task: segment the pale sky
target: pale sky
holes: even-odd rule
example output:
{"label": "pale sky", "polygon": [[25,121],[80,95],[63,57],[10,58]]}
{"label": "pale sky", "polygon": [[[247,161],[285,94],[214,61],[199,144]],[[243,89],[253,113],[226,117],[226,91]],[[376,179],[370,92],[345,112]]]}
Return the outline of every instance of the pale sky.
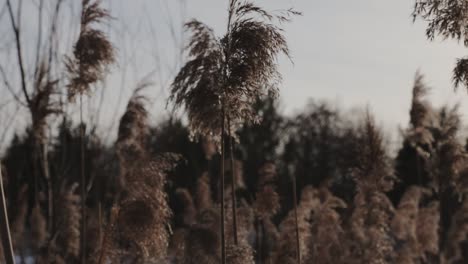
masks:
{"label": "pale sky", "polygon": [[[379,123],[389,130],[396,131],[399,126],[407,125],[412,83],[418,68],[426,77],[426,81],[432,88],[431,100],[436,105],[460,102],[462,114],[468,113],[468,93],[462,88],[455,92],[451,81],[451,74],[456,59],[465,55],[466,49],[457,42],[437,40],[430,43],[425,36],[425,23],[421,21],[413,23],[411,15],[414,0],[256,0],[257,4],[268,10],[293,8],[304,13],[284,27],[293,58],[294,65],[284,58],[280,59],[280,66],[284,81],[280,97],[285,113],[294,114],[304,107],[310,99],[325,100],[338,104],[346,109],[357,106],[370,106]],[[99,122],[103,131],[107,131],[115,112],[118,119],[123,112],[128,98],[138,79],[148,76],[155,83],[155,87],[148,89],[147,94],[153,99],[152,116],[156,119],[162,118],[169,85],[183,60],[179,51],[183,43],[182,22],[194,17],[213,27],[218,34],[223,34],[226,27],[227,0],[103,0],[114,18],[107,29],[119,50],[119,63],[107,80],[103,107]],[[0,26],[0,32],[9,32],[9,25],[3,16]],[[88,109],[93,113],[100,97],[96,95]],[[23,23],[34,27],[33,11]],[[112,127],[111,136],[115,135],[116,127]],[[119,101],[119,91],[122,87],[123,93]],[[22,126],[19,120],[15,126]],[[75,6],[70,12],[78,10]],[[2,48],[3,56],[7,56]],[[34,2],[38,0],[25,0]]]}

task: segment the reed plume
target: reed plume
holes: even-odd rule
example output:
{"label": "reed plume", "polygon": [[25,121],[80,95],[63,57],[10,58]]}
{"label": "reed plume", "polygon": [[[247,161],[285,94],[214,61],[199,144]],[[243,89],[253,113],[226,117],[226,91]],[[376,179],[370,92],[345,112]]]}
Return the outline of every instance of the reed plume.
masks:
{"label": "reed plume", "polygon": [[432,143],[435,141],[432,133],[430,127],[433,126],[436,119],[436,114],[425,97],[428,95],[429,89],[424,82],[422,74],[416,73],[412,94],[413,92],[410,114],[410,122],[411,128],[406,133],[406,137],[410,143],[417,151],[421,158],[426,159],[429,157],[432,150]]}
{"label": "reed plume", "polygon": [[[432,41],[437,36],[441,36],[445,39],[454,39],[461,42],[466,46],[468,46],[468,22],[465,15],[468,11],[468,7],[464,1],[438,0],[415,0],[415,5],[413,11],[414,20],[419,17],[427,22],[426,35],[428,39]],[[456,88],[461,85],[468,87],[468,57],[457,59],[453,72],[453,80]]]}
{"label": "reed plume", "polygon": [[108,39],[105,33],[99,29],[94,28],[94,26],[102,23],[110,18],[109,12],[105,9],[101,7],[101,1],[82,0],[82,8],[80,20],[80,29],[78,38],[73,49],[73,57],[66,57],[66,67],[69,77],[68,94],[69,100],[74,100],[77,95],[81,95],[90,92],[91,85],[104,78],[108,68],[115,60],[115,50],[112,43]]}
{"label": "reed plume", "polygon": [[234,128],[247,121],[253,121],[257,120],[257,114],[253,108],[253,103],[260,97],[269,93],[276,95],[280,78],[276,60],[278,54],[283,53],[289,56],[289,49],[280,27],[275,26],[272,22],[277,21],[282,22],[289,21],[290,17],[299,13],[292,10],[287,10],[274,15],[247,1],[230,1],[228,30],[222,38],[218,38],[210,27],[195,19],[185,24],[186,29],[192,33],[190,40],[186,48],[190,60],[184,65],[172,83],[170,101],[177,107],[185,106],[188,113],[190,127],[193,135],[213,135],[219,143],[221,131],[227,125],[222,123],[222,116],[218,115],[224,106],[226,116],[230,118],[231,123]]}
{"label": "reed plume", "polygon": [[148,154],[145,148],[147,136],[149,132],[148,123],[148,113],[146,109],[146,103],[149,101],[147,97],[142,94],[143,90],[151,84],[144,82],[137,85],[137,86],[128,102],[124,115],[121,117],[118,130],[118,138],[116,143],[117,153],[121,163],[122,162],[136,160],[141,158]]}
{"label": "reed plume", "polygon": [[202,211],[211,208],[213,205],[212,195],[210,185],[210,179],[208,173],[204,172],[197,180],[195,194],[195,199],[198,211]]}
{"label": "reed plume", "polygon": [[65,257],[78,257],[80,252],[80,235],[81,237],[80,228],[81,217],[80,206],[81,198],[76,192],[78,185],[76,183],[67,188],[65,187],[62,188],[58,202],[57,208],[58,218],[58,228],[57,245],[60,246],[61,252]]}
{"label": "reed plume", "polygon": [[[124,194],[119,203],[119,213],[117,216],[115,224],[111,227],[112,245],[110,249],[110,258],[117,262],[123,255],[135,253],[135,255],[142,254],[139,258],[146,259],[155,258],[161,261],[166,258],[169,235],[167,224],[172,214],[167,202],[167,195],[164,189],[166,181],[166,173],[173,168],[179,159],[178,155],[165,154],[150,160],[143,160],[135,162],[135,166],[130,174],[127,175],[127,183]],[[137,249],[136,254],[133,250]]]}
{"label": "reed plume", "polygon": [[116,153],[119,160],[119,166],[120,174],[118,179],[119,181],[118,187],[120,192],[124,189],[125,182],[132,172],[131,171],[134,167],[134,162],[139,160],[146,159],[149,154],[146,149],[146,140],[149,132],[148,125],[148,113],[146,109],[146,104],[149,99],[140,93],[149,85],[145,83],[137,85],[127,105],[126,111],[121,118],[119,123],[118,134],[116,145]]}
{"label": "reed plume", "polygon": [[120,166],[120,180],[126,183],[119,186],[122,188],[117,203],[118,212],[115,216],[115,221],[111,222],[108,232],[109,239],[103,250],[109,253],[109,259],[113,261],[121,261],[127,257],[131,256],[142,261],[154,260],[163,261],[166,257],[169,240],[169,234],[167,226],[172,213],[168,205],[165,187],[167,173],[174,168],[180,157],[170,153],[164,154],[151,158],[145,147],[148,128],[147,112],[145,106],[146,98],[138,93],[146,85],[139,86],[135,91],[127,106],[127,110],[120,121],[118,138],[116,143]]}
{"label": "reed plume", "polygon": [[329,264],[334,263],[340,263],[345,262],[344,258],[346,250],[344,240],[344,235],[345,233],[341,222],[341,218],[337,210],[343,209],[347,207],[344,201],[332,194],[326,187],[322,187],[321,189],[317,190],[318,202],[314,208],[312,208],[313,212],[311,219],[311,234],[307,242],[309,250],[308,254],[305,258],[305,263]]}
{"label": "reed plume", "polygon": [[459,184],[461,173],[465,167],[465,162],[468,156],[467,156],[463,146],[457,141],[457,134],[460,129],[461,120],[458,111],[458,105],[452,108],[442,107],[438,113],[438,122],[434,129],[434,132],[437,136],[437,141],[434,145],[435,150],[434,151],[431,164],[431,168],[433,172],[433,186],[437,192],[441,193],[450,190],[462,191],[457,188],[457,186],[463,186]]}

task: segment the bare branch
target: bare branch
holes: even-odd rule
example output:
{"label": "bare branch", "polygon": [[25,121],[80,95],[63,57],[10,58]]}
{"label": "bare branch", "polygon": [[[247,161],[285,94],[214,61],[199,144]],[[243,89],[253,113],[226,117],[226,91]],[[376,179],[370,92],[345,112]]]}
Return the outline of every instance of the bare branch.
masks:
{"label": "bare branch", "polygon": [[6,74],[3,67],[0,64],[0,73],[3,80],[3,82],[8,91],[9,91],[15,100],[16,101],[23,106],[28,107],[28,105],[22,101],[19,97],[13,90],[12,86],[9,82],[6,76]]}

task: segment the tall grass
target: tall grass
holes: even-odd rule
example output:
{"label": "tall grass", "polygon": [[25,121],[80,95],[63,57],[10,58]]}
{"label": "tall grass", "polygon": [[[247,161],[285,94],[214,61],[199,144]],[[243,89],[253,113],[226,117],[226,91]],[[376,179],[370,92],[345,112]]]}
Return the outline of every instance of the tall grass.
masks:
{"label": "tall grass", "polygon": [[[417,74],[411,91],[408,128],[401,130],[402,144],[395,158],[390,151],[392,147],[368,108],[357,121],[326,104],[311,103],[308,109],[294,117],[280,115],[275,102],[281,82],[277,61],[279,55],[290,55],[281,25],[300,13],[290,10],[268,12],[249,1],[229,0],[225,34],[219,35],[201,21],[191,20],[185,25],[190,34],[186,50],[187,60],[172,82],[169,102],[187,111],[188,124],[171,119],[168,124],[151,124],[150,99],[143,93],[150,83],[140,83],[134,91],[121,118],[115,146],[105,147],[96,132],[84,129],[83,98],[95,83],[104,79],[115,58],[115,48],[98,25],[111,17],[100,1],[83,0],[80,15],[80,30],[72,55],[66,58],[69,103],[79,97],[80,121],[77,131],[69,127],[64,120],[57,137],[48,137],[49,116],[66,115],[54,95],[61,82],[50,77],[51,66],[38,56],[32,93],[23,85],[25,98],[32,117],[29,135],[15,138],[3,161],[9,174],[2,177],[2,222],[3,258],[13,264],[15,254],[24,259],[30,253],[37,263],[171,263],[182,264],[205,263],[263,263],[267,264],[302,263],[326,264],[395,263],[467,263],[468,225],[468,151],[460,140],[463,125],[458,106],[435,107],[428,99],[429,90],[421,74]],[[417,0],[414,13],[429,21],[427,36],[432,39],[437,34],[466,41],[465,5],[455,1]],[[466,84],[465,58],[458,62],[454,74],[455,85]],[[20,35],[9,0],[7,4],[16,39]],[[188,134],[202,142],[188,142]],[[21,60],[22,54],[20,48],[16,54]]]}

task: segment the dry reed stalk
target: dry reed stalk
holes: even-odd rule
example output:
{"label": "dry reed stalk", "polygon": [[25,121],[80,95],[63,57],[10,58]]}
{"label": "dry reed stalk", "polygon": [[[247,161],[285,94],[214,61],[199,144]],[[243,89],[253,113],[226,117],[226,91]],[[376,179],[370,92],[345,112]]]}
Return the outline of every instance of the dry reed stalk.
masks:
{"label": "dry reed stalk", "polygon": [[81,236],[80,234],[81,242],[81,263],[86,264],[87,254],[86,250],[87,248],[87,242],[86,233],[87,227],[86,223],[87,219],[86,208],[86,188],[85,165],[85,127],[83,122],[82,99],[82,94],[80,93],[80,135],[80,177],[81,181],[80,185],[81,189]]}
{"label": "dry reed stalk", "polygon": [[297,190],[296,176],[292,176],[293,194],[294,212],[295,224],[296,244],[295,243],[296,249],[296,260],[298,264],[301,264],[301,260],[300,241],[299,226],[298,222],[297,203]]}
{"label": "dry reed stalk", "polygon": [[[280,236],[276,247],[272,257],[273,263],[281,264],[285,263],[290,264],[297,263],[298,259],[298,251],[301,251],[301,258],[308,255],[308,250],[306,242],[309,240],[311,230],[310,221],[312,214],[312,209],[315,208],[318,201],[316,195],[316,191],[310,186],[303,189],[301,195],[301,199],[295,211],[294,207],[283,220],[280,225]],[[299,250],[296,246],[299,241]]]}
{"label": "dry reed stalk", "polygon": [[[231,134],[231,130],[228,131],[229,143],[230,157],[231,179],[231,205],[232,209],[233,225],[233,231],[234,243],[237,247],[238,245],[238,237],[237,212],[237,197],[236,193],[237,187],[235,174],[234,159],[233,144],[234,146],[233,138]],[[231,124],[229,116],[228,119],[228,127],[231,127]]]}
{"label": "dry reed stalk", "polygon": [[7,264],[15,264],[14,252],[12,242],[8,220],[7,207],[3,184],[4,178],[3,180],[2,167],[0,163],[0,200],[1,198],[0,204],[1,208],[0,209],[0,227],[1,235],[3,250],[4,257]]}
{"label": "dry reed stalk", "polygon": [[94,29],[92,25],[100,23],[110,17],[108,11],[100,7],[101,1],[97,0],[93,3],[89,0],[82,0],[82,5],[79,36],[73,51],[73,58],[67,58],[66,67],[69,75],[70,83],[68,86],[69,96],[69,100],[73,101],[76,95],[79,94],[80,102],[80,160],[81,190],[82,225],[81,228],[81,263],[85,264],[87,256],[86,251],[87,246],[86,239],[86,182],[84,166],[84,160],[85,156],[84,149],[84,127],[82,113],[82,100],[83,94],[89,92],[91,84],[103,79],[107,68],[115,59],[114,50],[113,46],[102,31],[98,29]]}
{"label": "dry reed stalk", "polygon": [[60,195],[60,199],[58,202],[58,231],[57,239],[58,245],[62,250],[62,255],[65,256],[78,257],[80,253],[81,221],[82,216],[81,213],[81,196],[75,193],[78,186],[76,183],[68,188],[62,188]]}
{"label": "dry reed stalk", "polygon": [[226,264],[226,252],[225,229],[225,189],[224,191],[225,185],[225,128],[224,130],[225,122],[225,109],[223,103],[222,110],[222,121],[221,144],[221,172],[220,179],[221,177],[220,193],[221,191],[220,198],[220,203],[221,203],[220,207],[221,215],[220,219],[221,249],[221,263]]}

